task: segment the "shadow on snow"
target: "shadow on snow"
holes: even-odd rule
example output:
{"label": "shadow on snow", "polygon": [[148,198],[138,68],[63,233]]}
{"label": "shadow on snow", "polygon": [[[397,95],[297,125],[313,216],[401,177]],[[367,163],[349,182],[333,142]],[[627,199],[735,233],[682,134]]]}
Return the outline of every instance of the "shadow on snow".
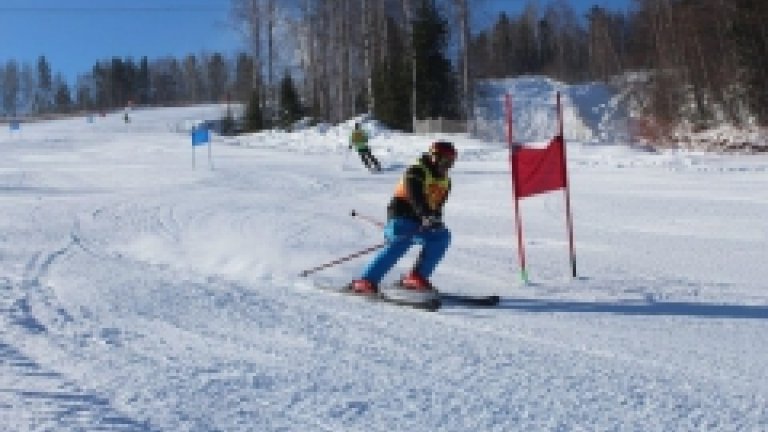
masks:
{"label": "shadow on snow", "polygon": [[764,319],[768,319],[768,306],[714,304],[682,302],[598,302],[576,301],[553,301],[503,297],[498,309],[516,310],[528,312],[588,313],[603,313],[629,315],[660,316],[683,316],[705,318]]}

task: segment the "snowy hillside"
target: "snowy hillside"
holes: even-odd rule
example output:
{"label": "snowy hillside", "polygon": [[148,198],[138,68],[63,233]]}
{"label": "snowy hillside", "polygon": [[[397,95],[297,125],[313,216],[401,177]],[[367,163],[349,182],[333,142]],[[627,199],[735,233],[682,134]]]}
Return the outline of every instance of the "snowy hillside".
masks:
{"label": "snowy hillside", "polygon": [[[551,138],[553,89],[565,94],[566,133],[579,278],[570,279],[562,193],[551,193],[521,202],[531,284],[520,282],[506,144],[458,136],[412,136],[369,124],[371,144],[386,169],[371,175],[346,147],[352,121],[288,133],[268,132],[231,138],[214,137],[209,168],[207,147],[197,147],[193,170],[191,141],[181,124],[222,115],[220,106],[135,110],[128,125],[120,115],[25,124],[19,131],[0,133],[0,415],[0,430],[19,431],[700,431],[768,431],[768,294],[764,288],[768,275],[768,157],[727,156],[683,151],[641,152],[609,140],[622,135],[609,97],[601,89],[526,79],[498,85],[515,90],[515,129],[519,141]],[[348,216],[352,208],[379,221],[402,170],[437,137],[455,140],[459,153],[445,218],[454,242],[432,281],[444,292],[502,295],[501,305],[488,309],[449,304],[434,314],[322,292],[311,287],[313,281],[342,284],[359,275],[369,256],[328,268],[307,279],[297,273],[379,243],[383,236],[372,224]],[[415,255],[410,252],[389,279],[406,269]]]}
{"label": "snowy hillside", "polygon": [[[556,93],[560,91],[563,105],[564,128],[566,139],[575,140],[586,143],[609,142],[613,144],[630,144],[630,138],[627,131],[627,107],[622,94],[618,94],[605,84],[600,84],[568,86],[548,78],[538,77],[524,77],[513,79],[482,81],[478,86],[475,115],[480,118],[481,128],[480,134],[504,142],[504,95],[508,93],[512,96],[512,110],[515,119],[513,133],[515,140],[520,142],[543,141],[550,139],[556,129]],[[482,121],[489,121],[486,127]]]}
{"label": "snowy hillside", "polygon": [[768,129],[756,127],[736,127],[726,124],[711,129],[694,131],[691,125],[682,124],[675,129],[670,137],[662,136],[658,125],[649,117],[643,115],[640,106],[645,104],[643,93],[644,78],[637,73],[621,77],[617,77],[612,84],[597,83],[578,85],[567,85],[545,77],[525,77],[512,79],[488,80],[479,83],[475,103],[475,114],[478,123],[477,137],[503,142],[505,135],[503,103],[503,95],[508,92],[513,96],[513,110],[516,120],[513,133],[517,141],[543,141],[549,138],[555,118],[555,95],[558,90],[562,94],[566,138],[592,144],[628,145],[637,148],[678,149],[719,153],[751,154],[768,152]]}

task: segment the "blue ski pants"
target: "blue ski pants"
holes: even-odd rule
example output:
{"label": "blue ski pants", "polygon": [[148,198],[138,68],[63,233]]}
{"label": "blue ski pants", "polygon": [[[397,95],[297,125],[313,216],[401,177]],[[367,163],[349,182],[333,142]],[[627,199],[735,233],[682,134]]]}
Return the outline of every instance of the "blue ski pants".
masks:
{"label": "blue ski pants", "polygon": [[450,244],[451,234],[449,230],[443,227],[437,229],[423,230],[420,224],[414,220],[402,218],[394,218],[389,220],[384,229],[384,235],[388,243],[367,266],[362,274],[362,278],[378,285],[385,276],[413,245],[421,245],[422,249],[413,270],[425,278],[429,278],[445,254]]}

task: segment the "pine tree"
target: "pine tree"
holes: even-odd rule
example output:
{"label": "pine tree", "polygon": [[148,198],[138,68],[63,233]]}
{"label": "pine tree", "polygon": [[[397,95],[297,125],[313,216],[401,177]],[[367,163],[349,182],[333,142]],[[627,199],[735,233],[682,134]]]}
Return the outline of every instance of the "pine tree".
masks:
{"label": "pine tree", "polygon": [[49,111],[52,103],[53,89],[52,74],[50,65],[44,56],[39,56],[37,64],[37,83],[38,91],[34,100],[35,110],[39,113],[45,113]]}
{"label": "pine tree", "polygon": [[235,71],[235,76],[233,92],[234,100],[239,101],[246,101],[250,95],[250,91],[254,86],[254,62],[251,57],[244,53],[240,53],[237,57]]}
{"label": "pine tree", "polygon": [[410,60],[401,55],[406,50],[402,35],[394,21],[388,17],[386,26],[388,35],[387,44],[385,48],[386,54],[382,59],[375,62],[372,72],[372,87],[373,97],[376,102],[373,111],[374,117],[389,127],[407,131],[412,130],[411,99],[411,92],[412,88]]}
{"label": "pine tree", "polygon": [[138,104],[148,104],[150,101],[150,76],[148,58],[145,56],[141,58],[139,67],[136,85],[136,96]]}
{"label": "pine tree", "polygon": [[208,65],[209,95],[210,101],[218,101],[223,99],[225,95],[228,80],[227,69],[223,56],[219,53],[214,53],[210,59]]}
{"label": "pine tree", "polygon": [[743,77],[747,91],[747,97],[750,107],[757,117],[759,124],[768,126],[768,79],[766,79],[766,71],[768,71],[768,24],[765,23],[768,16],[768,2],[755,0],[735,0],[733,5],[734,17],[730,33],[735,43],[736,52],[743,71]]}
{"label": "pine tree", "polygon": [[379,62],[374,66],[372,80],[373,91],[376,102],[374,109],[374,117],[391,128],[407,131],[412,130],[412,120],[410,108],[411,88],[411,78],[410,65],[403,59],[391,57],[386,63]]}
{"label": "pine tree", "polygon": [[16,116],[20,91],[20,85],[19,68],[18,63],[14,60],[9,60],[6,64],[3,76],[2,86],[0,84],[0,89],[3,94],[3,108],[6,115]]}
{"label": "pine tree", "polygon": [[279,117],[281,126],[288,129],[292,124],[301,119],[304,111],[297,91],[290,73],[286,71],[280,85],[280,93],[279,95],[280,109]]}
{"label": "pine tree", "polygon": [[251,132],[255,132],[264,129],[264,120],[261,105],[261,99],[258,87],[255,87],[251,92],[249,101],[246,107],[245,118],[245,130]]}
{"label": "pine tree", "polygon": [[54,97],[54,104],[56,112],[69,112],[72,106],[72,99],[69,87],[61,74],[59,72],[56,76],[53,82],[53,86],[55,90]]}
{"label": "pine tree", "polygon": [[449,36],[448,23],[441,15],[433,0],[422,0],[415,12],[413,27],[412,44],[415,58],[416,78],[416,118],[438,117],[455,118],[459,117],[458,94],[458,84],[456,75],[446,53],[448,46]]}

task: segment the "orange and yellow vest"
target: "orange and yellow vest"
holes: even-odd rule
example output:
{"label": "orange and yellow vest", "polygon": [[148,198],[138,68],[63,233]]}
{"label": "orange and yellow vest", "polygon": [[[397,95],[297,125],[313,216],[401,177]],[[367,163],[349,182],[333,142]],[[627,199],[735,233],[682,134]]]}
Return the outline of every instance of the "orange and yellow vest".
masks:
{"label": "orange and yellow vest", "polygon": [[[438,178],[433,176],[430,170],[419,160],[418,166],[424,173],[424,193],[428,206],[431,211],[438,211],[445,200],[449,190],[450,182],[450,177]],[[394,197],[409,200],[406,188],[406,176],[403,174],[395,189]]]}

